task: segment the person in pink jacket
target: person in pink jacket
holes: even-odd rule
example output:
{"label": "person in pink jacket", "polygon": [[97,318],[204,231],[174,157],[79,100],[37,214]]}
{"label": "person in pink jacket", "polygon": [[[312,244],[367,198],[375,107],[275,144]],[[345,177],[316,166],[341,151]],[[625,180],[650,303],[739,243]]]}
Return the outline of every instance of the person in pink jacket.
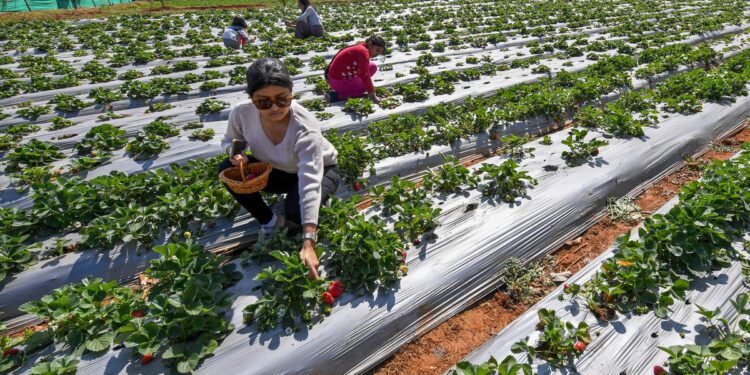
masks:
{"label": "person in pink jacket", "polygon": [[335,55],[324,74],[331,90],[326,96],[329,102],[334,102],[368,95],[373,102],[378,103],[380,100],[376,94],[371,78],[377,71],[377,65],[369,60],[385,53],[387,45],[384,39],[379,36],[371,36],[363,43],[344,48]]}

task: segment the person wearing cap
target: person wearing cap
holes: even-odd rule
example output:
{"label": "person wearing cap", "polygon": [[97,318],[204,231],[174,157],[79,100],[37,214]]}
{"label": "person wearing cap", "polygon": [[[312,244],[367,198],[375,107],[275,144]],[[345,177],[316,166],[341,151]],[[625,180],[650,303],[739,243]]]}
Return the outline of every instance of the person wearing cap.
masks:
{"label": "person wearing cap", "polygon": [[321,37],[324,35],[324,28],[320,17],[314,7],[312,7],[309,0],[298,0],[298,5],[302,14],[294,20],[285,21],[286,25],[295,27],[295,37],[301,39],[305,39],[312,36]]}
{"label": "person wearing cap", "polygon": [[371,77],[377,72],[378,66],[369,60],[384,54],[387,47],[385,40],[381,36],[373,35],[368,38],[362,43],[344,48],[336,54],[325,71],[324,75],[329,84],[330,90],[326,97],[330,103],[345,100],[349,98],[356,98],[368,95],[371,100],[377,104],[380,100],[377,95]]}
{"label": "person wearing cap", "polygon": [[255,40],[255,37],[248,35],[247,30],[248,26],[244,18],[240,16],[235,16],[233,20],[232,25],[225,29],[223,36],[223,40],[225,47],[237,50],[241,48],[246,44]]}
{"label": "person wearing cap", "polygon": [[[337,151],[329,141],[322,135],[319,121],[303,106],[293,99],[291,78],[283,62],[273,58],[261,58],[250,65],[246,73],[247,91],[251,100],[235,107],[229,114],[227,131],[222,141],[222,146],[228,156],[219,167],[219,172],[243,162],[266,162],[273,166],[263,193],[286,194],[284,205],[284,216],[276,214],[264,201],[260,192],[246,194],[236,193],[225,185],[234,198],[261,224],[261,241],[268,240],[274,232],[284,227],[292,228],[302,226],[302,239],[300,258],[310,270],[310,276],[316,279],[319,263],[315,250],[320,206],[336,191],[341,180],[340,172],[337,166]],[[232,146],[235,141],[244,142],[253,155],[248,157],[245,152],[236,153]]]}

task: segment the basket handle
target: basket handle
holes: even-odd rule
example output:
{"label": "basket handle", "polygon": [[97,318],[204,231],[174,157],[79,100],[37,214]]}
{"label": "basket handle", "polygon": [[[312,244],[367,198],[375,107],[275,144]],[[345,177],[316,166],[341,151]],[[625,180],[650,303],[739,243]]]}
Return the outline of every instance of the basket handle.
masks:
{"label": "basket handle", "polygon": [[244,160],[240,160],[240,166],[239,164],[241,177],[243,182],[245,182],[246,178],[244,170]]}

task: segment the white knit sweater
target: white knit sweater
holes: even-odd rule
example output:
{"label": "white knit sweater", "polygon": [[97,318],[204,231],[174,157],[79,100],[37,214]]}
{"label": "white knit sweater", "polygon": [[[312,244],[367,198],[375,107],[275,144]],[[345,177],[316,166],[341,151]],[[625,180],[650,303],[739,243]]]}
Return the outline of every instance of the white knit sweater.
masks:
{"label": "white knit sweater", "polygon": [[301,217],[302,224],[317,224],[321,199],[321,184],[324,166],[336,165],[337,161],[337,152],[328,140],[323,137],[318,120],[306,109],[294,100],[290,108],[291,115],[287,130],[281,143],[274,145],[263,130],[259,112],[252,102],[243,102],[233,109],[229,116],[228,127],[222,142],[223,149],[230,153],[232,139],[245,140],[252,154],[256,159],[270,163],[276,169],[290,173],[297,173],[298,177]]}

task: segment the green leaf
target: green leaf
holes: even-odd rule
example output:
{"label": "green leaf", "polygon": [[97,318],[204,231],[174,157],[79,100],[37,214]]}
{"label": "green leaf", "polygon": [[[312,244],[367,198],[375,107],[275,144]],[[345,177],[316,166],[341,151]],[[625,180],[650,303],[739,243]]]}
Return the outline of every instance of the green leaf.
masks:
{"label": "green leaf", "polygon": [[93,352],[100,352],[109,349],[114,340],[116,335],[115,332],[108,332],[100,336],[89,340],[85,344],[86,349]]}

